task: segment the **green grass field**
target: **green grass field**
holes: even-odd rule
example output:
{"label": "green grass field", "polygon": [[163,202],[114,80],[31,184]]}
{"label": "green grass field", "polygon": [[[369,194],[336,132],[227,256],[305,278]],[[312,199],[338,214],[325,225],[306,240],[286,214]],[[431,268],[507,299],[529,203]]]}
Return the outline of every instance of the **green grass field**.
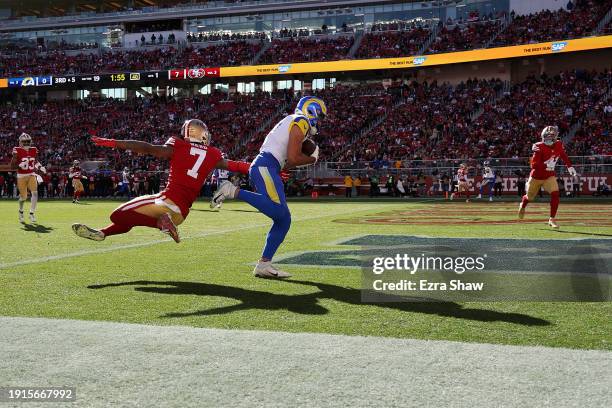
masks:
{"label": "green grass field", "polygon": [[[184,241],[178,245],[155,230],[138,228],[123,236],[112,237],[101,243],[76,238],[69,227],[74,222],[82,222],[95,227],[105,226],[117,202],[86,200],[80,206],[62,201],[42,201],[37,212],[39,225],[17,223],[17,202],[0,200],[0,315],[59,318],[203,327],[309,332],[522,345],[537,345],[589,349],[612,349],[610,326],[611,302],[528,302],[363,304],[360,300],[361,273],[359,268],[291,264],[282,267],[294,275],[287,282],[258,279],[251,276],[252,264],[258,259],[270,221],[244,203],[228,202],[220,212],[210,212],[206,202],[197,202],[180,230]],[[547,204],[532,205],[526,223],[514,223],[515,203],[458,203],[402,201],[296,201],[290,203],[293,219],[292,227],[278,255],[297,254],[304,251],[328,251],[347,248],[338,242],[365,235],[453,237],[464,239],[489,237],[525,240],[607,239],[612,238],[612,204],[602,201],[577,204],[562,201],[559,219],[562,231],[552,231],[545,225]],[[388,218],[396,220],[391,224],[382,221]]]}

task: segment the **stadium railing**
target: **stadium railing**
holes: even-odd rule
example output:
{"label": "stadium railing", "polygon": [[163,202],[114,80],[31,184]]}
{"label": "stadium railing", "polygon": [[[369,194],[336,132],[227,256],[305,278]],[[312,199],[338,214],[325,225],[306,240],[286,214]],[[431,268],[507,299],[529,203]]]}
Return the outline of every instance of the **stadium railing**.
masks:
{"label": "stadium railing", "polygon": [[[493,168],[500,170],[504,174],[512,174],[516,171],[520,170],[528,174],[530,167],[530,157],[520,158],[496,158],[463,160],[459,159],[425,160],[401,160],[401,166],[396,168],[396,162],[401,159],[376,162],[372,161],[338,162],[322,162],[314,166],[296,170],[301,176],[316,177],[330,177],[351,174],[367,174],[400,173],[415,174],[422,173],[426,175],[441,174],[454,174],[461,163],[465,163],[478,171],[484,160],[489,160]],[[573,165],[580,174],[612,174],[612,155],[599,155],[595,156],[570,156]],[[559,166],[557,170],[561,170],[561,174],[567,173],[565,167]]]}

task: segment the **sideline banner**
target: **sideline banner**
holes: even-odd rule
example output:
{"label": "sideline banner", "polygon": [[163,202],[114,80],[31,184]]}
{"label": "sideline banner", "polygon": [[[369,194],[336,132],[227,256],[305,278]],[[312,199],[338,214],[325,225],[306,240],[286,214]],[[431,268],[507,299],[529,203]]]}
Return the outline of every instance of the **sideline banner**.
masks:
{"label": "sideline banner", "polygon": [[283,75],[309,73],[406,68],[413,68],[425,66],[431,66],[500,59],[525,57],[608,48],[612,47],[612,35],[605,36],[541,43],[483,49],[459,52],[396,58],[385,58],[302,63],[296,63],[227,67],[220,67],[220,77],[254,76],[261,75]]}

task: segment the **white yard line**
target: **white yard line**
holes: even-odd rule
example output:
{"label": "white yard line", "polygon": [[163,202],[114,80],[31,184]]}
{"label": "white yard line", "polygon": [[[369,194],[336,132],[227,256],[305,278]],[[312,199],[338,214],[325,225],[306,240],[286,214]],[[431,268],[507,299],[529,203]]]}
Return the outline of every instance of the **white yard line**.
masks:
{"label": "white yard line", "polygon": [[[76,388],[76,403],[69,406],[98,407],[148,406],[183,407],[223,406],[242,407],[264,406],[269,407],[305,406],[314,407],[348,406],[355,407],[538,407],[608,407],[611,396],[609,381],[612,371],[612,353],[608,351],[455,342],[320,334],[210,329],[179,326],[151,326],[136,324],[49,319],[0,317],[0,369],[2,386],[63,386]],[[27,403],[33,407],[46,404]]]}
{"label": "white yard line", "polygon": [[[40,263],[88,255],[105,253],[129,249],[145,247],[172,242],[172,239],[168,238],[151,241],[121,245],[95,249],[89,249],[62,254],[22,260],[0,264],[0,269],[7,269],[13,267]],[[227,234],[264,227],[269,227],[272,222],[253,224],[245,226],[223,230],[205,232],[198,234],[181,238],[182,241],[203,238],[211,236]],[[296,222],[346,215],[346,211],[309,217],[305,217],[293,219],[292,222]],[[373,206],[356,210],[355,213],[373,210],[381,207],[381,205]]]}

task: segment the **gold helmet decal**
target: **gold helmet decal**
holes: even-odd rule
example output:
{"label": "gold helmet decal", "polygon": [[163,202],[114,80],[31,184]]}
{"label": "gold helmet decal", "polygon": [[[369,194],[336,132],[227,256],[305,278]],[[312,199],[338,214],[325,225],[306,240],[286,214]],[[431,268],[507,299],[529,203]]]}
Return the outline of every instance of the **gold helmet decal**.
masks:
{"label": "gold helmet decal", "polygon": [[181,132],[184,139],[194,143],[200,143],[205,145],[209,145],[210,141],[210,133],[207,126],[203,121],[196,119],[189,119],[184,122]]}

